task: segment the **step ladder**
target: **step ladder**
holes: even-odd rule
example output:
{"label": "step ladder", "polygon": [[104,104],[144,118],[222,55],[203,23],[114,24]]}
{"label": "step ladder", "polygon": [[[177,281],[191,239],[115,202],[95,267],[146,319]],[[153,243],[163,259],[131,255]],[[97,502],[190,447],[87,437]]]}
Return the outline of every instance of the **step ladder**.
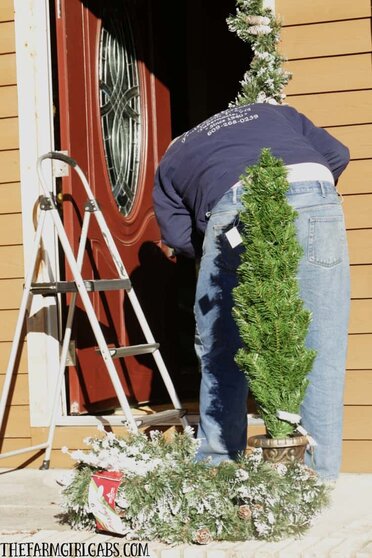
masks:
{"label": "step ladder", "polygon": [[[50,152],[38,158],[37,167],[38,176],[44,193],[40,201],[40,213],[30,258],[30,268],[26,276],[21,303],[0,402],[0,432],[2,427],[21,339],[24,322],[30,306],[32,295],[53,296],[63,293],[71,293],[71,300],[66,321],[54,394],[47,442],[1,454],[0,459],[32,451],[45,449],[45,458],[40,469],[48,469],[49,465],[58,413],[59,403],[66,366],[77,297],[79,295],[93,331],[98,346],[97,350],[101,355],[112,383],[125,419],[124,424],[132,431],[137,432],[139,427],[179,420],[184,428],[188,425],[186,411],[181,405],[159,349],[159,344],[155,341],[107,224],[85,176],[75,160],[61,152]],[[174,408],[147,415],[133,415],[119,377],[113,359],[148,353],[152,354]],[[74,169],[82,182],[88,198],[85,207],[80,239],[76,259],[73,252],[57,208],[55,197],[49,192],[42,170],[42,162],[48,159],[62,161]],[[88,293],[100,291],[119,290],[125,290],[144,335],[146,343],[138,345],[113,348],[108,347]],[[72,273],[73,281],[62,281],[39,283],[33,281],[40,247],[42,241],[44,225],[47,217],[51,218],[55,230]],[[81,273],[91,215],[95,217],[118,274],[118,278],[105,280],[84,280]]]}

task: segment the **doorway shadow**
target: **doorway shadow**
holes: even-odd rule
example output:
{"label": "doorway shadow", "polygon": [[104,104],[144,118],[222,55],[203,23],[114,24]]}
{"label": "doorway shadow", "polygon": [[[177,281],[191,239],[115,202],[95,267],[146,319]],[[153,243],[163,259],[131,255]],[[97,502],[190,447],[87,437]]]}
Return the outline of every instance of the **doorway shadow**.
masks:
{"label": "doorway shadow", "polygon": [[[194,294],[193,289],[195,269],[192,261],[187,262],[182,259],[174,260],[169,259],[155,242],[148,241],[143,243],[139,251],[139,265],[135,268],[130,277],[132,284],[156,342],[160,343],[160,351],[179,396],[185,399],[197,397],[199,388],[199,376],[195,352],[193,346],[194,329],[193,306]],[[162,403],[170,400],[152,354],[135,356],[137,363],[153,370],[149,400],[153,403]],[[124,303],[125,325],[130,345],[147,342],[127,296]]]}
{"label": "doorway shadow", "polygon": [[[251,48],[228,29],[226,18],[236,11],[236,0],[226,0],[219,2],[212,0],[138,0],[131,2],[120,0],[112,0],[105,2],[98,0],[81,0],[83,5],[98,18],[109,23],[112,18],[120,20],[125,12],[132,29],[137,59],[142,61],[147,69],[163,84],[170,94],[172,125],[172,137],[176,137],[215,113],[224,110],[237,96],[244,73],[248,69],[253,56]],[[127,39],[122,34],[122,41]]]}

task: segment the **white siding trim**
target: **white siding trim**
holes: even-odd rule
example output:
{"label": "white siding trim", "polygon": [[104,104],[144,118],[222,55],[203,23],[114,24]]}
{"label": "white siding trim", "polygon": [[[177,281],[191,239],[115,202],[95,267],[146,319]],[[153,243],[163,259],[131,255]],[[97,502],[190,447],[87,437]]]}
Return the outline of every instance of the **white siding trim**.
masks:
{"label": "white siding trim", "polygon": [[[36,171],[36,163],[38,156],[53,149],[53,109],[49,17],[49,0],[15,0],[15,23],[20,149],[20,162],[24,263],[26,272],[35,229],[35,211],[40,193]],[[38,296],[33,299],[28,326],[29,331],[27,339],[29,384],[30,388],[30,418],[31,426],[46,426],[49,421],[51,400],[55,378],[58,368],[59,342],[57,338],[58,326],[58,314],[55,300]],[[56,278],[58,273],[58,259],[56,238],[50,225],[45,227],[44,248],[50,271]],[[50,275],[44,263],[40,271],[39,279],[47,280]],[[52,189],[54,185],[50,171],[47,167],[47,174]]]}

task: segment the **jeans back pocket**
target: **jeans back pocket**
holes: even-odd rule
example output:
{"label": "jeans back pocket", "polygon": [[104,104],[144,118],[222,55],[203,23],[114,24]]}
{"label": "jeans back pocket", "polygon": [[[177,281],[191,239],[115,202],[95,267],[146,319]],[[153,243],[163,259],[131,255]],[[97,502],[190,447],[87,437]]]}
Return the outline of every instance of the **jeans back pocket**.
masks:
{"label": "jeans back pocket", "polygon": [[334,215],[336,216],[318,217],[309,217],[308,248],[308,262],[319,265],[323,267],[332,267],[339,264],[343,258],[345,238],[345,229],[343,215]]}

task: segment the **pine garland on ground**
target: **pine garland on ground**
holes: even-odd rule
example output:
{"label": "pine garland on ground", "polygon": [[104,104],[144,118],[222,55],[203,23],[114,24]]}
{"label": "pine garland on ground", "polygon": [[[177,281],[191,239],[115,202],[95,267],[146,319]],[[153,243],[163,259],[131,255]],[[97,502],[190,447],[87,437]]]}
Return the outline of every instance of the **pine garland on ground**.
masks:
{"label": "pine garland on ground", "polygon": [[310,525],[312,520],[328,502],[328,490],[312,470],[298,463],[287,465],[271,465],[263,461],[260,449],[254,450],[251,455],[243,456],[236,462],[225,462],[214,468],[207,462],[195,462],[195,456],[198,445],[190,428],[183,433],[175,434],[169,441],[159,432],[152,432],[149,437],[142,433],[132,434],[124,440],[109,432],[102,438],[90,438],[85,441],[91,448],[89,452],[76,451],[69,454],[79,462],[63,490],[64,512],[63,521],[76,529],[95,529],[95,519],[87,497],[92,474],[103,469],[124,473],[115,501],[115,510],[120,517],[124,536],[129,539],[156,540],[168,543],[192,543],[205,544],[216,540],[239,541],[250,539],[273,540],[302,535]]}
{"label": "pine garland on ground", "polygon": [[291,78],[291,74],[283,69],[284,57],[277,52],[277,45],[280,39],[281,23],[275,17],[271,9],[263,7],[263,0],[236,0],[237,7],[235,15],[230,16],[227,20],[229,30],[236,33],[238,37],[249,44],[253,52],[254,56],[249,68],[241,81],[241,90],[235,100],[230,106],[241,105],[258,102],[281,103],[285,99],[284,88]]}
{"label": "pine garland on ground", "polygon": [[297,213],[287,202],[286,195],[288,185],[284,164],[272,155],[269,149],[264,149],[257,164],[248,168],[245,175],[241,178],[244,190],[242,197],[243,208],[240,214],[244,249],[238,271],[239,285],[233,290],[234,306],[233,312],[244,347],[237,353],[236,362],[246,375],[251,391],[255,398],[269,435],[276,438],[292,435],[297,426],[278,418],[277,411],[283,411],[299,414],[308,383],[308,377],[316,352],[305,347],[305,340],[311,317],[310,312],[304,309],[296,275],[302,252],[296,236],[295,221]]}

